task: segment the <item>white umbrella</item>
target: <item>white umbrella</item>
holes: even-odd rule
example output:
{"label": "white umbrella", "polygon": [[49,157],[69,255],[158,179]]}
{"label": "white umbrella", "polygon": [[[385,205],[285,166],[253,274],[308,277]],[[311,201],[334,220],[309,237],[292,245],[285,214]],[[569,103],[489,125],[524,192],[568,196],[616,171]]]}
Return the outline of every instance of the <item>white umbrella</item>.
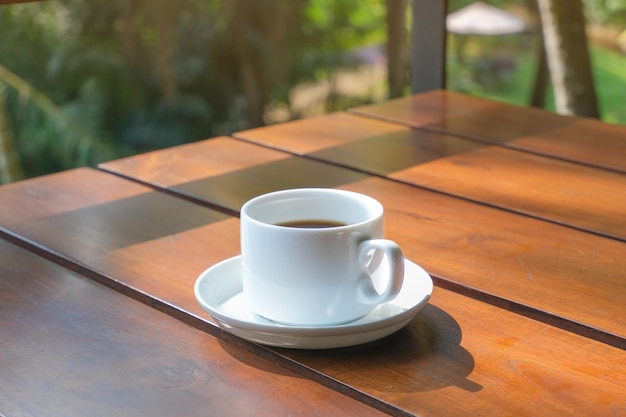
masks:
{"label": "white umbrella", "polygon": [[498,35],[518,33],[523,32],[526,27],[525,23],[520,17],[479,1],[448,15],[446,23],[448,31],[456,34],[477,35]]}

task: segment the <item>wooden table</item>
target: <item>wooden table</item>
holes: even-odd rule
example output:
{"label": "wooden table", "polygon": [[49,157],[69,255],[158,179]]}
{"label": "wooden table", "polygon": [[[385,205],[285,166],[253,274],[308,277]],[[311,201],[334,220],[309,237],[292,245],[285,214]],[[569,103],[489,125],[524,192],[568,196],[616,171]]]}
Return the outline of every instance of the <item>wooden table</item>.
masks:
{"label": "wooden table", "polygon": [[[478,99],[443,90],[356,109],[247,131],[101,164],[99,169],[81,168],[0,187],[0,416],[163,415],[383,415],[458,416],[476,415],[544,416],[575,415],[626,415],[626,128]],[[386,235],[401,245],[407,257],[428,270],[436,286],[429,304],[403,329],[389,337],[365,345],[329,350],[296,350],[264,346],[238,338],[220,328],[197,304],[192,290],[196,279],[207,268],[239,253],[239,208],[249,198],[270,191],[298,187],[331,187],[363,192],[380,200],[386,208]]]}

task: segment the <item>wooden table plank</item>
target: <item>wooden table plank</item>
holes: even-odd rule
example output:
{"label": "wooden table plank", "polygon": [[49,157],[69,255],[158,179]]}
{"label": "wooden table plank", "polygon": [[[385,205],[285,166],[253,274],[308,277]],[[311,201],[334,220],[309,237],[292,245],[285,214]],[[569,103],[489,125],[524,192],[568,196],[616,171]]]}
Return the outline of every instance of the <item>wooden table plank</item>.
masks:
{"label": "wooden table plank", "polygon": [[433,274],[449,283],[461,284],[465,288],[457,290],[469,294],[476,290],[487,296],[493,295],[504,300],[503,307],[526,313],[506,303],[510,301],[538,310],[537,318],[550,322],[552,315],[568,320],[560,325],[583,334],[595,330],[618,337],[606,340],[626,349],[626,263],[623,256],[626,250],[626,243],[577,231],[572,229],[431,192],[379,179],[373,179],[343,187],[375,197],[386,207],[387,234],[397,241],[406,253]]}
{"label": "wooden table plank", "polygon": [[450,156],[467,152],[485,147],[483,144],[461,138],[413,129],[400,125],[361,117],[341,112],[233,133],[236,138],[301,155],[305,155],[383,176],[420,164],[426,163]]}
{"label": "wooden table plank", "polygon": [[[278,354],[291,358],[324,376],[321,383],[343,383],[348,394],[360,393],[398,412],[428,415],[506,414],[511,415],[552,415],[573,412],[614,414],[625,407],[626,351],[440,288],[436,288],[430,306],[417,316],[405,330],[389,338],[369,345],[330,352],[299,352],[276,349]],[[623,268],[623,243],[598,237],[379,178],[374,178],[341,186],[375,196],[388,208],[387,235],[401,243],[408,257],[425,266],[432,274],[447,273],[454,279],[469,279],[488,289],[511,292],[556,307],[574,304],[567,298],[579,294],[573,314],[590,321],[608,312],[607,324],[624,328],[623,302],[614,298],[624,295],[624,279],[616,279]],[[195,211],[210,211],[185,202],[171,203],[175,198],[165,195],[149,204],[171,208],[157,226],[148,221],[130,230],[116,227],[115,218],[105,216],[114,202],[149,192],[145,187],[100,172],[78,170],[0,188],[0,198],[14,207],[32,207],[37,213],[26,211],[30,218],[17,220],[6,208],[0,212],[0,224],[15,235],[43,245],[60,256],[69,256],[101,274],[176,307],[192,322],[203,316],[193,297],[192,286],[201,269],[239,251],[237,219],[214,221],[196,228],[177,231],[176,226],[184,216],[196,217]],[[99,250],[99,245],[90,243],[74,220],[90,225],[91,216],[106,218],[93,225],[103,241],[132,242],[136,243]],[[142,227],[149,231],[155,228],[170,234],[150,232],[150,238],[139,239]],[[595,263],[603,265],[602,276],[588,276]],[[151,208],[135,205],[137,219],[150,212]],[[89,216],[83,215],[87,199],[95,207]],[[506,223],[505,232],[486,226]],[[587,300],[580,299],[587,289],[595,290]],[[578,287],[577,293],[567,292],[566,285]],[[112,239],[106,235],[130,235]]]}
{"label": "wooden table plank", "polygon": [[[626,409],[626,351],[591,341],[564,331],[464,297],[437,287],[432,301],[405,329],[381,343],[366,347],[329,352],[290,351],[285,354],[360,390],[374,393],[401,408],[422,416],[480,416],[500,415],[523,416],[588,415],[618,415]],[[600,361],[591,365],[590,360]]]}
{"label": "wooden table plank", "polygon": [[510,210],[621,240],[626,242],[626,175],[498,147],[488,147],[460,155],[456,155],[394,173],[390,177]]}
{"label": "wooden table plank", "polygon": [[[361,182],[352,182],[340,187],[361,191],[381,199],[387,208],[387,227],[400,226],[391,230],[395,239],[400,239],[405,251],[439,277],[541,311],[545,311],[583,326],[573,331],[585,333],[594,329],[615,337],[621,344],[626,336],[626,313],[624,306],[626,299],[626,262],[621,254],[626,249],[624,243],[580,232],[569,228],[506,212],[402,184],[374,179]],[[158,158],[167,159],[166,153],[177,153],[178,148],[153,154],[136,156],[124,161],[127,175],[150,183],[153,176],[173,191],[186,184],[179,173],[185,168],[172,164],[168,166],[169,177],[160,171],[155,174],[150,173],[151,162]],[[242,186],[247,182],[239,173],[247,171],[251,182],[260,181],[250,170],[240,169],[236,176],[236,186],[224,187],[231,190],[227,199],[211,191],[211,186],[199,187],[194,191],[194,199],[217,205],[226,205],[236,211],[251,194]],[[215,148],[221,146],[219,142],[206,141],[195,145],[195,153],[204,155],[203,165],[211,166]],[[288,186],[297,185],[299,177],[304,184],[309,175],[294,169],[289,175]],[[273,178],[263,190],[255,187],[255,192],[270,192],[288,183]],[[243,144],[241,149],[247,158],[259,148]],[[223,175],[213,172],[223,184],[227,184],[228,174]],[[526,158],[535,156],[496,148],[499,152],[512,152]],[[591,295],[581,307],[580,292]],[[611,207],[600,207],[599,212],[610,212]],[[415,171],[410,169],[399,171],[408,175]],[[442,163],[448,159],[439,159],[430,164]],[[450,179],[448,186],[456,185],[455,180]],[[615,223],[623,226],[616,214]],[[475,152],[495,148],[483,147]],[[495,176],[493,181],[502,180],[501,176]],[[262,154],[270,151],[260,148]],[[204,184],[212,180],[210,175]],[[362,183],[369,184],[364,189]]]}
{"label": "wooden table plank", "polygon": [[597,120],[559,115],[530,107],[522,107],[492,100],[488,100],[448,91],[439,90],[414,96],[356,108],[350,111],[356,114],[404,124],[408,126],[453,134],[483,142],[496,144],[626,173],[626,126],[603,123]]}
{"label": "wooden table plank", "polygon": [[[218,244],[238,237],[239,223],[237,218],[165,194],[126,180],[88,168],[81,168],[0,187],[0,230],[17,237],[27,239],[42,247],[53,250],[56,256],[73,261],[86,268],[104,272],[108,275],[125,277],[118,282],[131,289],[115,288],[134,297],[140,296],[132,290],[137,279],[144,280],[146,272],[158,266],[158,279],[150,279],[143,288],[147,294],[159,293],[162,288],[172,285],[192,289],[196,277],[209,266],[219,261],[239,254],[239,243]],[[183,301],[167,295],[164,300],[174,305]],[[194,297],[191,290],[189,294],[184,294],[185,301]],[[204,314],[198,305],[193,313]],[[115,280],[106,280],[107,285],[115,285]]]}
{"label": "wooden table plank", "polygon": [[258,195],[280,189],[310,187],[335,187],[340,185],[365,179],[368,175],[349,169],[334,166],[306,159],[225,137],[220,137],[177,147],[173,150],[166,149],[143,154],[139,157],[130,157],[100,164],[101,169],[136,180],[195,199],[199,196],[212,196],[212,199],[200,199],[206,202],[213,202],[230,210],[237,211],[245,201]]}
{"label": "wooden table plank", "polygon": [[611,237],[626,241],[626,175],[614,172],[495,146],[486,146],[459,138],[405,128],[386,132],[392,128],[381,121],[377,126],[367,121],[368,130],[363,126],[360,118],[343,114],[336,114],[235,133],[236,137],[317,159],[436,190]]}
{"label": "wooden table plank", "polygon": [[301,377],[240,348],[230,345],[79,275],[69,271],[0,239],[0,410],[7,416],[155,416],[222,416],[299,414],[314,415],[379,415],[383,414],[350,398]]}

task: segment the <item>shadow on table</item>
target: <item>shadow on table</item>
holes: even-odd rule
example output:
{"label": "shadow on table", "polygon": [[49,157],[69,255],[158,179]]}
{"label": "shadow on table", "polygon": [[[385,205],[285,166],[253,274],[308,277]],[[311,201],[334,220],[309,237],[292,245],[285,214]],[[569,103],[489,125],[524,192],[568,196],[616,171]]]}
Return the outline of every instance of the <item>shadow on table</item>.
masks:
{"label": "shadow on table", "polygon": [[289,157],[281,160],[256,165],[227,173],[213,176],[175,185],[170,190],[196,199],[226,208],[233,211],[238,211],[247,200],[262,194],[284,189],[317,187],[332,188],[369,178],[369,175],[354,170],[300,157]]}
{"label": "shadow on table", "polygon": [[[364,391],[373,390],[399,393],[431,391],[453,386],[472,392],[480,391],[482,386],[468,379],[474,368],[474,360],[470,353],[461,346],[462,330],[454,318],[439,308],[429,304],[404,328],[398,332],[381,340],[353,347],[324,350],[305,350],[275,349],[281,354],[340,382]],[[222,343],[223,349],[240,361],[248,362],[249,358],[240,354],[239,350],[226,343]],[[264,369],[274,373],[281,368],[269,367]],[[257,367],[258,363],[248,364]]]}
{"label": "shadow on table", "polygon": [[416,130],[405,130],[386,134],[374,136],[326,148],[307,154],[307,156],[317,159],[332,162],[347,167],[355,168],[363,172],[386,177],[393,177],[393,174],[401,171],[437,160],[483,148],[485,144],[448,135]]}
{"label": "shadow on table", "polygon": [[154,191],[150,191],[123,198],[108,201],[24,221],[16,220],[14,224],[8,224],[7,229],[26,237],[45,244],[56,251],[65,251],[78,259],[82,254],[107,252],[173,236],[195,229],[226,220],[232,216]]}

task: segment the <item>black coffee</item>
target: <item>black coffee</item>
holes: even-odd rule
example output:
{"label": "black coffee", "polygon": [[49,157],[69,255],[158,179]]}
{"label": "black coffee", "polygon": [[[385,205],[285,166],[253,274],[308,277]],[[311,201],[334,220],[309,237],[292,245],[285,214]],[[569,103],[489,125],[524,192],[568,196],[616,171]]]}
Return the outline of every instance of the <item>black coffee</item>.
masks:
{"label": "black coffee", "polygon": [[346,225],[346,223],[334,221],[322,220],[298,220],[286,222],[276,224],[283,227],[302,228],[328,228],[344,226]]}

